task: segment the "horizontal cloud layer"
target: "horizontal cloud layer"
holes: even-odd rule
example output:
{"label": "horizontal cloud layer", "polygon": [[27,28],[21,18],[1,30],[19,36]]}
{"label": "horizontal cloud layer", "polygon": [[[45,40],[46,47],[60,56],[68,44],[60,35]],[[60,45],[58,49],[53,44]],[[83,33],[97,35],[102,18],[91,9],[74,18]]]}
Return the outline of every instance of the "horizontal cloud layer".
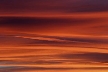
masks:
{"label": "horizontal cloud layer", "polygon": [[14,72],[19,71],[17,72],[28,71],[26,72],[36,71],[41,72],[41,70],[44,71],[46,70],[51,71],[68,71],[81,70],[87,70],[85,71],[94,70],[99,70],[97,69],[102,70],[106,70],[104,71],[108,70],[108,68],[106,67],[89,67],[85,68],[87,67],[83,68],[57,68],[51,67],[53,68],[49,67],[51,68],[45,67],[32,67],[28,66],[30,67],[24,66],[9,66],[5,67],[5,66],[3,67],[7,69],[4,69],[6,70],[0,69],[0,71],[5,72],[3,71],[8,72]]}
{"label": "horizontal cloud layer", "polygon": [[17,12],[15,13],[33,12],[31,13],[38,12],[56,12],[61,13],[59,12],[63,13],[67,13],[78,12],[97,12],[104,11],[108,11],[108,7],[107,4],[108,6],[108,1],[106,0],[97,0],[99,1],[95,0],[67,0],[69,1],[63,0],[42,0],[38,1],[34,0],[22,0],[24,1],[20,0],[15,0],[17,1],[11,0],[12,1],[4,0],[6,1],[0,0],[0,8],[1,12],[10,13]]}
{"label": "horizontal cloud layer", "polygon": [[[5,45],[10,46],[49,46],[64,47],[87,47],[89,48],[96,47],[101,49],[101,47],[104,46],[103,48],[103,49],[106,48],[107,50],[107,47],[104,47],[107,46],[108,42],[108,38],[106,37],[67,37],[53,36],[49,36],[35,35],[30,37],[29,35],[27,36],[22,36],[24,35],[19,36],[15,35],[6,35],[8,36],[4,35],[1,35],[0,38],[0,45],[3,46]],[[98,46],[101,45],[102,45],[102,46]]]}
{"label": "horizontal cloud layer", "polygon": [[107,72],[108,70],[108,0],[55,0],[10,0],[12,1],[6,0],[0,0],[0,72],[97,72],[101,72],[101,70],[105,72]]}
{"label": "horizontal cloud layer", "polygon": [[12,31],[15,32],[26,32],[38,34],[60,34],[58,33],[65,34],[76,34],[93,35],[91,34],[96,35],[108,35],[107,30],[108,29],[107,22],[108,24],[107,18],[100,18],[102,17],[98,18],[99,17],[95,18],[82,18],[84,17],[79,18],[71,17],[72,18],[66,17],[68,18],[62,17],[0,17],[0,32],[4,31],[5,32],[11,31],[12,33]]}

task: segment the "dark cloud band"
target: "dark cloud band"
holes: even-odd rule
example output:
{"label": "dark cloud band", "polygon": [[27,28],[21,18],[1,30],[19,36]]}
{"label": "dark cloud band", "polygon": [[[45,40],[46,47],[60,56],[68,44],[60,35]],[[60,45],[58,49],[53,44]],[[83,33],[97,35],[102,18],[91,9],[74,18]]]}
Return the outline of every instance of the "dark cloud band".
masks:
{"label": "dark cloud band", "polygon": [[39,0],[41,1],[33,0],[14,0],[16,1],[12,0],[11,1],[5,0],[6,1],[0,0],[0,8],[1,12],[10,13],[16,12],[17,13],[22,13],[27,12],[25,13],[29,12],[27,13],[32,12],[56,12],[61,13],[59,12],[66,13],[81,12],[97,12],[104,11],[108,11],[108,7],[107,4],[108,6],[108,1],[106,0],[97,0],[99,1],[95,0],[71,0],[65,1],[67,0]]}

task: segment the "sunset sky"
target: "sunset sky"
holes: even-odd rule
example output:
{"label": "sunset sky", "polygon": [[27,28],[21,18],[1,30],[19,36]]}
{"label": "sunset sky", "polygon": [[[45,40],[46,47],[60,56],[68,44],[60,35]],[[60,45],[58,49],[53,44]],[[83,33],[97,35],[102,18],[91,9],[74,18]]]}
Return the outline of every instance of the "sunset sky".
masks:
{"label": "sunset sky", "polygon": [[108,0],[0,0],[0,72],[108,72]]}

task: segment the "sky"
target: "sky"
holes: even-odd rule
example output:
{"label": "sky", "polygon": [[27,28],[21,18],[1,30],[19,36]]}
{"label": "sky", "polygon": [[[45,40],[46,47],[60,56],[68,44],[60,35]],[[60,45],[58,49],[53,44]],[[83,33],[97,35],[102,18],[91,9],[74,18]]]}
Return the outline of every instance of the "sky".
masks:
{"label": "sky", "polygon": [[0,0],[0,72],[56,72],[88,72],[108,72],[108,19],[108,0]]}

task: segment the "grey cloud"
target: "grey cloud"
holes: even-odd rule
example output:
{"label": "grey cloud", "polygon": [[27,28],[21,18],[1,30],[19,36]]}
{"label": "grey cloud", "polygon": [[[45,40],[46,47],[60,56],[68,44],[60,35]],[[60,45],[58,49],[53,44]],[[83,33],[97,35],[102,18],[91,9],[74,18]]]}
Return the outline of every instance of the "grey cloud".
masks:
{"label": "grey cloud", "polygon": [[74,68],[76,67],[70,68],[63,68],[49,67],[33,67],[19,66],[10,66],[10,67],[2,69],[0,69],[1,72],[13,72],[20,71],[18,72],[23,71],[31,71],[35,70],[35,71],[39,70],[43,71],[41,70],[56,70],[54,71],[61,70],[61,71],[64,70],[62,71],[67,70],[65,71],[70,70],[98,70],[96,69],[101,70],[108,70],[108,67],[92,67],[78,68]]}

